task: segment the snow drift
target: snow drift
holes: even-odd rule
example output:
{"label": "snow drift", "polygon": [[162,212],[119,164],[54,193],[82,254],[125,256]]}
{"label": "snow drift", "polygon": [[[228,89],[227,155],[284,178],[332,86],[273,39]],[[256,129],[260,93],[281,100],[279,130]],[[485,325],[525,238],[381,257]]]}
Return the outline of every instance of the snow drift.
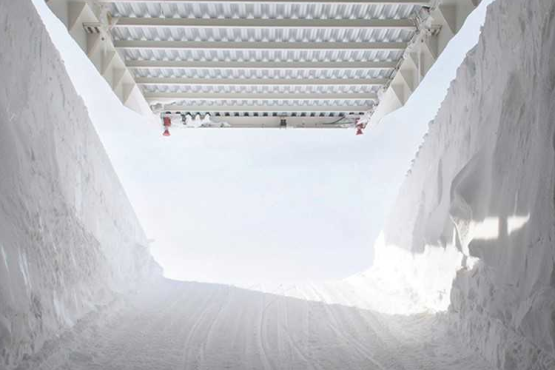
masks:
{"label": "snow drift", "polygon": [[63,330],[72,326],[85,315],[113,302],[120,294],[134,289],[143,281],[161,272],[148,253],[147,241],[88,116],[87,110],[71,84],[59,55],[53,46],[35,9],[30,1],[1,1],[0,6],[0,46],[0,69],[2,73],[0,91],[0,368],[11,367],[24,357],[39,350],[47,340],[52,339]]}
{"label": "snow drift", "polygon": [[[455,313],[456,325],[469,345],[498,367],[506,370],[555,368],[555,276],[554,261],[555,219],[554,214],[555,96],[555,3],[551,0],[500,0],[491,5],[479,43],[462,65],[436,118],[430,125],[429,131],[402,188],[378,246],[376,265],[386,268],[392,264],[391,253],[405,254],[408,265],[417,266],[413,261],[427,261],[412,272],[404,270],[408,282],[424,301],[446,306],[450,294],[450,310]],[[437,287],[436,281],[450,282],[454,278],[452,286]],[[439,256],[435,263],[429,263],[429,255]]]}

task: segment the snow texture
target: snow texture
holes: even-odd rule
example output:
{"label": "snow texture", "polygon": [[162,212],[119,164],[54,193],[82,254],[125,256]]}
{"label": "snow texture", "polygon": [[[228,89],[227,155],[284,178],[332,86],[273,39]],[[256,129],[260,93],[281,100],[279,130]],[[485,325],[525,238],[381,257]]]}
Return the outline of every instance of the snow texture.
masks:
{"label": "snow texture", "polygon": [[444,315],[429,315],[397,316],[381,314],[372,311],[263,293],[221,285],[163,280],[133,296],[119,309],[110,308],[79,323],[74,330],[61,337],[56,345],[25,361],[21,369],[104,369],[108,370],[141,369],[322,369],[395,369],[399,370],[492,369],[475,353],[465,349],[461,341],[450,330]]}
{"label": "snow texture", "polygon": [[[454,278],[450,296],[450,311],[454,313],[456,327],[470,347],[474,348],[499,369],[510,370],[555,369],[555,271],[554,267],[555,215],[555,171],[555,3],[551,0],[499,0],[491,5],[479,44],[467,57],[427,135],[401,191],[383,234],[383,245],[391,249],[394,245],[412,253],[416,261],[431,255],[460,253],[460,264],[456,258],[422,268],[412,284],[422,297],[433,297],[435,288],[427,286],[436,279],[444,282]],[[437,273],[438,266],[446,273]]]}
{"label": "snow texture", "polygon": [[152,276],[160,274],[160,270],[149,255],[146,239],[99,139],[89,120],[84,104],[74,89],[55,49],[33,5],[28,1],[0,1],[0,67],[1,75],[0,96],[0,369],[12,368],[24,358],[49,345],[47,341],[100,307],[113,304],[119,296],[134,289]]}

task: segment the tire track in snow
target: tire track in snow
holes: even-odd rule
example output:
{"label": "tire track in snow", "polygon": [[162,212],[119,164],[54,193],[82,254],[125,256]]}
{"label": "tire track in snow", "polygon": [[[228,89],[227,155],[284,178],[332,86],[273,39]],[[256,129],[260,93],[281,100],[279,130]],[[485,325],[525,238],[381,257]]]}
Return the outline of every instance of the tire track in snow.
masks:
{"label": "tire track in snow", "polygon": [[192,347],[191,342],[194,337],[199,329],[202,325],[206,317],[208,311],[211,306],[211,302],[215,297],[217,295],[217,291],[214,291],[206,300],[203,306],[201,306],[200,312],[197,317],[194,318],[194,323],[189,332],[183,346],[183,352],[182,363],[181,367],[186,370],[188,369],[188,365],[189,353]]}
{"label": "tire track in snow", "polygon": [[258,323],[257,332],[258,345],[260,350],[261,359],[265,370],[274,370],[273,364],[271,362],[268,357],[264,340],[264,334],[263,329],[265,326],[265,315],[268,307],[276,301],[275,299],[265,306],[264,307],[265,295],[261,299],[263,308],[261,309],[260,319]]}
{"label": "tire track in snow", "polygon": [[[171,282],[165,283],[117,311],[96,317],[96,322],[75,333],[69,344],[58,349],[57,361],[48,361],[49,367],[43,366],[43,370],[164,370],[168,369],[195,370],[339,370],[401,369],[420,370],[462,370],[456,359],[462,359],[476,368],[488,369],[487,365],[477,368],[466,352],[459,354],[453,350],[456,343],[441,343],[447,334],[441,331],[437,339],[435,322],[424,317],[409,317],[399,320],[394,316],[380,315],[369,311],[315,301],[323,301],[326,293],[313,286],[297,295],[305,298],[290,298],[227,287],[204,284]],[[450,355],[448,362],[434,354]]]}
{"label": "tire track in snow", "polygon": [[304,302],[303,306],[307,307],[305,311],[306,321],[306,328],[303,332],[303,337],[306,338],[306,344],[305,346],[306,350],[306,354],[305,358],[311,363],[319,369],[324,369],[324,367],[320,364],[318,360],[313,358],[309,353],[310,347],[310,321],[311,313],[310,315],[311,300],[307,295],[305,291],[301,290],[297,285],[295,288],[298,292]]}
{"label": "tire track in snow", "polygon": [[221,305],[216,314],[214,318],[209,324],[207,332],[205,338],[201,347],[199,355],[201,360],[200,365],[198,368],[201,369],[203,364],[205,360],[204,355],[206,351],[208,343],[212,334],[213,329],[219,318],[221,314],[224,310],[229,304],[233,293],[231,289],[227,288],[227,296],[225,302]]}
{"label": "tire track in snow", "polygon": [[[274,369],[272,361],[270,360],[266,349],[267,345],[265,342],[264,327],[265,329],[266,315],[267,311],[274,303],[278,302],[284,298],[285,293],[289,290],[294,288],[294,286],[289,288],[282,291],[282,296],[274,296],[274,294],[268,296],[275,297],[267,304],[262,308],[261,316],[258,327],[259,328],[258,332],[259,344],[262,359],[265,369],[273,370]],[[280,342],[278,334],[276,332],[276,336],[278,336],[278,343]],[[262,299],[263,303],[266,296],[263,296]],[[279,311],[275,314],[279,317]],[[283,287],[280,285],[278,289]],[[280,331],[276,328],[277,332]]]}
{"label": "tire track in snow", "polygon": [[[315,363],[311,362],[309,358],[305,354],[296,341],[292,338],[291,333],[292,332],[288,322],[287,306],[287,302],[285,302],[286,309],[285,310],[285,315],[284,332],[287,339],[291,347],[299,356],[306,364],[310,369],[324,370],[317,362]],[[306,301],[304,305],[308,304]],[[292,351],[291,354],[292,356]]]}
{"label": "tire track in snow", "polygon": [[[326,300],[322,293],[318,289],[311,284],[309,286],[313,291],[316,296],[322,302],[320,306],[323,306],[326,313],[330,320],[330,326],[336,335],[344,340],[346,344],[353,345],[358,352],[368,361],[374,365],[381,370],[385,370],[381,363],[374,358],[374,357],[366,347],[367,346],[357,338],[352,335],[347,334],[345,331],[338,329],[343,326],[341,326],[335,312],[336,310],[333,306],[326,304]],[[382,347],[378,349],[382,352]]]}
{"label": "tire track in snow", "polygon": [[[163,338],[156,329],[160,327],[167,319],[167,314],[175,311],[175,307],[181,302],[185,302],[186,297],[180,294],[170,295],[172,302],[160,310],[148,310],[142,311],[139,317],[125,321],[117,327],[116,335],[110,342],[117,343],[123,343],[122,348],[112,348],[108,347],[113,353],[109,358],[109,362],[102,366],[114,365],[112,369],[116,369],[120,368],[117,364],[122,362],[121,359],[128,358],[137,358],[137,349],[144,346],[140,346],[141,340],[146,340],[146,348],[149,347],[148,342],[159,343],[159,337]],[[137,331],[137,323],[141,324],[148,321],[148,324]],[[130,333],[137,332],[129,339],[129,333]],[[168,297],[166,292],[162,297]],[[154,318],[149,321],[148,318]]]}

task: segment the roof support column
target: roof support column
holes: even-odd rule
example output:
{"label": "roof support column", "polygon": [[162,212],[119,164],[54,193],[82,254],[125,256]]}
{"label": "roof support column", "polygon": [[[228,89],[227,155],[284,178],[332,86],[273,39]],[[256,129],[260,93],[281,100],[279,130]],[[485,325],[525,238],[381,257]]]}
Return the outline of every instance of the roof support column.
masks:
{"label": "roof support column", "polygon": [[126,67],[123,59],[117,52],[108,31],[108,20],[102,7],[106,5],[90,4],[84,1],[79,2],[68,0],[50,0],[48,4],[56,16],[67,26],[69,33],[110,86],[115,94],[123,104],[140,113],[150,113],[150,109],[142,94],[137,87],[133,77]]}
{"label": "roof support column", "polygon": [[443,0],[429,15],[433,21],[430,29],[422,29],[420,34],[409,46],[389,87],[383,95],[371,119],[370,124],[378,123],[386,115],[402,107],[408,100],[449,42],[462,27],[467,17],[479,4],[480,0]]}
{"label": "roof support column", "polygon": [[420,73],[423,78],[426,75],[437,59],[438,55],[438,44],[437,35],[432,34],[428,34],[421,40],[420,45]]}
{"label": "roof support column", "polygon": [[443,0],[437,8],[433,11],[431,15],[434,21],[433,23],[435,27],[440,29],[438,36],[438,49],[440,54],[451,39],[459,32],[468,16],[477,6],[480,0]]}

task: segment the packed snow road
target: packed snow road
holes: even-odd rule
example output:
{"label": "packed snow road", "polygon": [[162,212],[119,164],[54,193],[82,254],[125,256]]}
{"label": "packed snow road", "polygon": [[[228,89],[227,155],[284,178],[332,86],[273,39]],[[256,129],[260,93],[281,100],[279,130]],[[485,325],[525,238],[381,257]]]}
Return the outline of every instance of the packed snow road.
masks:
{"label": "packed snow road", "polygon": [[40,353],[21,367],[31,369],[119,369],[243,369],[312,369],[316,370],[339,369],[388,369],[403,370],[490,369],[475,353],[464,350],[452,332],[446,330],[446,317],[429,315],[390,316],[366,310],[263,293],[220,285],[179,282],[164,280],[129,299],[118,308],[110,307],[92,317],[85,318],[72,333],[49,345]]}

